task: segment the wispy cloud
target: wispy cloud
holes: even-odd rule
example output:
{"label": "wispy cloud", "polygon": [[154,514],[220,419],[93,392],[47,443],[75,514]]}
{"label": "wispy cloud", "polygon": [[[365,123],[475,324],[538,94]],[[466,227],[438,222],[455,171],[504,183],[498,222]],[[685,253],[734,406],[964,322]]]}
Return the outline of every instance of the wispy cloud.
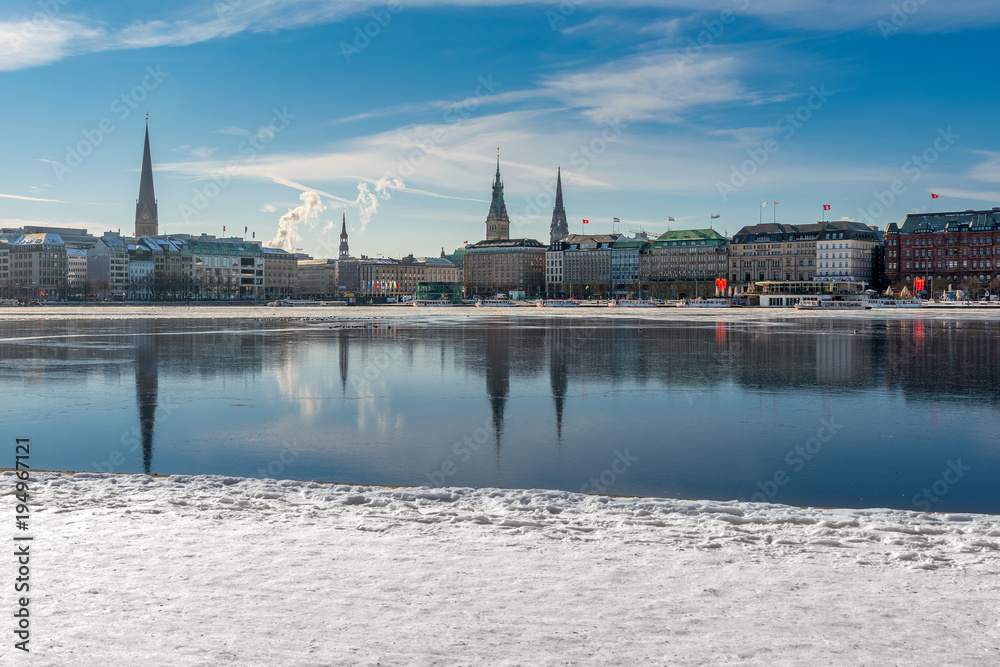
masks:
{"label": "wispy cloud", "polygon": [[20,200],[37,202],[56,203],[71,203],[65,201],[41,198],[22,196],[18,195],[4,194],[0,194],[0,198],[4,198]]}
{"label": "wispy cloud", "polygon": [[[384,0],[246,0],[239,2],[166,4],[155,7],[161,16],[152,20],[139,20],[128,16],[110,15],[104,20],[61,17],[57,11],[22,17],[7,15],[0,23],[0,72],[50,64],[71,56],[102,51],[190,45],[243,33],[286,30],[338,22],[384,5]],[[754,0],[744,8],[730,0],[588,0],[585,9],[590,11],[644,8],[702,15],[718,14],[723,9],[753,16],[780,27],[812,30],[822,32],[856,30],[878,34],[877,21],[891,20],[893,8],[865,0],[843,0],[835,4],[822,0],[801,0],[792,4],[785,0]],[[993,0],[954,0],[949,3],[927,3],[906,19],[904,30],[912,32],[943,32],[968,27],[994,26],[1000,23],[1000,15]],[[406,5],[415,8],[526,6],[553,7],[551,0],[414,0]],[[601,19],[585,19],[581,24],[565,29],[585,32],[599,26]],[[669,20],[654,23],[668,32],[674,29]]]}

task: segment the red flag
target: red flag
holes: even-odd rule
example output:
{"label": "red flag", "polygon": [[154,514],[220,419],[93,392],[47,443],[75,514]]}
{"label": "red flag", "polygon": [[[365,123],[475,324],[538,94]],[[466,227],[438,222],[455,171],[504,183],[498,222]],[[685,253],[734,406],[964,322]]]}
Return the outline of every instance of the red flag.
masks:
{"label": "red flag", "polygon": [[224,233],[226,231],[226,227],[224,225],[223,230]]}
{"label": "red flag", "polygon": [[589,222],[589,220],[584,219],[583,222],[583,224],[588,224]]}
{"label": "red flag", "polygon": [[823,209],[824,211],[828,211],[831,210],[831,205],[823,205]]}
{"label": "red flag", "polygon": [[939,195],[935,194],[932,193],[931,196],[932,199],[936,199],[939,198]]}

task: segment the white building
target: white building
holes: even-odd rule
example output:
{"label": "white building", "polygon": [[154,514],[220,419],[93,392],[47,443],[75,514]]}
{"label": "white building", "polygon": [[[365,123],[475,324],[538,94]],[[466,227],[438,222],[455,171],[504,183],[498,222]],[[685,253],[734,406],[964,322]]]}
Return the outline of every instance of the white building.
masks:
{"label": "white building", "polygon": [[77,293],[85,288],[88,278],[87,264],[88,258],[87,250],[67,248],[67,284],[68,290],[72,293]]}
{"label": "white building", "polygon": [[835,221],[826,223],[816,243],[816,259],[817,265],[815,280],[820,281],[849,282],[863,283],[869,287],[873,284],[874,253],[881,247],[882,241],[878,232],[859,222]]}
{"label": "white building", "polygon": [[129,252],[128,247],[120,236],[109,231],[102,237],[98,239],[93,249],[88,252],[88,261],[87,274],[94,292],[105,295],[122,296],[127,293],[129,281]]}

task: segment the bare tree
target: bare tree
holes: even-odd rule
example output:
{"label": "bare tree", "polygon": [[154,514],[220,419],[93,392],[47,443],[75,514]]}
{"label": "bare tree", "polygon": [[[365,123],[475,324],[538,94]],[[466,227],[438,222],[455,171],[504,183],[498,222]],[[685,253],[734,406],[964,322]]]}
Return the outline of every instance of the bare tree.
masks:
{"label": "bare tree", "polygon": [[983,288],[981,280],[975,276],[969,276],[962,280],[962,288],[972,299],[977,300],[982,292]]}

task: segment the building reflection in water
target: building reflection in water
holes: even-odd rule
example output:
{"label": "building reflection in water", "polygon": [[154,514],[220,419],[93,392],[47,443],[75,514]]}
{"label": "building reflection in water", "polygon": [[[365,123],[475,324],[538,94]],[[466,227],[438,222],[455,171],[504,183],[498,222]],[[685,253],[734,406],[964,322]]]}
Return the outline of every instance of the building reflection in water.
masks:
{"label": "building reflection in water", "polygon": [[136,398],[139,416],[142,445],[143,469],[146,474],[150,474],[152,460],[156,413],[158,401],[158,364],[157,336],[153,332],[153,321],[143,319],[137,326],[135,341],[135,372]]}
{"label": "building reflection in water", "polygon": [[488,329],[484,332],[485,340],[485,376],[487,393],[490,401],[496,444],[497,453],[499,454],[506,404],[509,393],[510,383],[510,359],[513,328],[507,327],[497,327]]}

